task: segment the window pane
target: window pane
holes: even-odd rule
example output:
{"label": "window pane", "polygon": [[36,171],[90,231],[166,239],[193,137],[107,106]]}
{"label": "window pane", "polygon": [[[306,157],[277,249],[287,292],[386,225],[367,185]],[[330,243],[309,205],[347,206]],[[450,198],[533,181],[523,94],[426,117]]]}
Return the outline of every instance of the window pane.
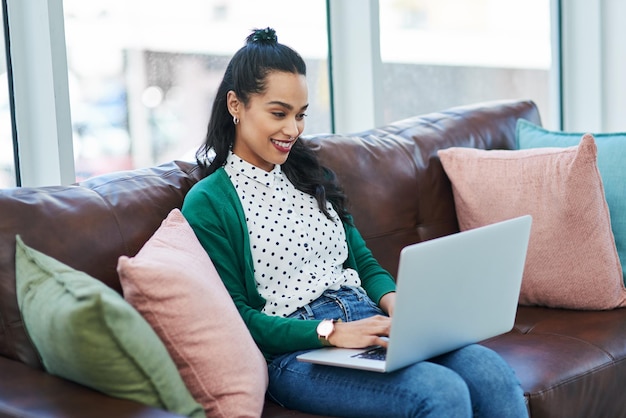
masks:
{"label": "window pane", "polygon": [[544,123],[550,120],[550,77],[551,55],[550,44],[550,0],[380,0],[381,53],[384,69],[385,118],[387,122],[427,112],[442,110],[449,107],[488,100],[525,98],[537,102]]}
{"label": "window pane", "polygon": [[[168,0],[64,0],[65,23],[77,175],[78,179],[114,170],[148,166],[176,159],[193,159],[195,151],[203,141],[213,98],[229,59],[243,44],[251,29],[270,26],[276,29],[279,40],[300,52],[308,63],[309,105],[306,132],[330,131],[330,113],[327,62],[326,0],[299,2],[287,0],[270,0],[263,2],[252,0],[180,0],[174,4]],[[293,16],[307,16],[298,20]]]}
{"label": "window pane", "polygon": [[1,55],[0,60],[0,188],[12,187],[16,186],[16,180],[14,160],[12,131],[11,114],[7,73],[4,32],[4,20],[2,7],[0,7],[0,27],[1,31],[0,38],[0,51]]}

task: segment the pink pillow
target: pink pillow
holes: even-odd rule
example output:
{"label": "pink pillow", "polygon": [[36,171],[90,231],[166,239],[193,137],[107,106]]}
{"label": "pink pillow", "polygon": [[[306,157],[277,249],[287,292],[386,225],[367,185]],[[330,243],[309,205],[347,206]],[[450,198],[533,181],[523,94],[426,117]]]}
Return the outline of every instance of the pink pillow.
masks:
{"label": "pink pillow", "polygon": [[193,231],[179,210],[175,208],[134,258],[123,256],[119,258],[118,270],[125,297],[146,319],[166,346],[191,394],[204,407],[207,417],[259,417],[262,412],[268,380],[266,362],[253,340],[206,252],[198,241]]}
{"label": "pink pillow", "polygon": [[471,148],[450,148],[438,152],[445,171],[451,181],[460,229],[465,230],[526,214],[532,215],[533,221],[519,304],[576,309],[610,309],[626,305],[626,291],[624,287],[620,262],[617,254],[601,178],[596,164],[597,150],[593,136],[586,134],[578,146],[563,148],[543,148],[520,150],[482,150]]}

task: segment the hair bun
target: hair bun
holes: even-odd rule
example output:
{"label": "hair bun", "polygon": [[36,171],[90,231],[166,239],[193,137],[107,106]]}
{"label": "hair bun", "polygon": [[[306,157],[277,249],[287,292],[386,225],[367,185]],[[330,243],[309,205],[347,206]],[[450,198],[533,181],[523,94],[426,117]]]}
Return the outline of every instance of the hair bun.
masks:
{"label": "hair bun", "polygon": [[275,30],[269,27],[262,29],[255,29],[252,34],[248,36],[247,43],[273,44],[277,44],[277,38]]}

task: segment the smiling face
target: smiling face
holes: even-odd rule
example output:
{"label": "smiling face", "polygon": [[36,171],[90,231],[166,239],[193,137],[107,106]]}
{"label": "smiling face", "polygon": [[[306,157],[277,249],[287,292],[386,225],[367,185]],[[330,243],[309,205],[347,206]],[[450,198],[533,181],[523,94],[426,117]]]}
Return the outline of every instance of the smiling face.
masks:
{"label": "smiling face", "polygon": [[283,164],[286,160],[293,145],[304,129],[304,122],[305,112],[308,106],[308,92],[305,76],[286,72],[270,72],[265,79],[266,90],[262,93],[251,95],[247,104],[242,103],[233,91],[228,92],[227,102],[230,113],[239,119],[239,123],[235,127],[235,138],[233,148],[233,152],[242,159],[266,171],[271,171],[276,164]]}

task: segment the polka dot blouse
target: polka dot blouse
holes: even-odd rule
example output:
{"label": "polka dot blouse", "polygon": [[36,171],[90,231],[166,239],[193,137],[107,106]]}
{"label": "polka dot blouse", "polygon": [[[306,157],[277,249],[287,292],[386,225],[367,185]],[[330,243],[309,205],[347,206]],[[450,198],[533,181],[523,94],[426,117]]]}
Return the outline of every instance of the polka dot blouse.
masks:
{"label": "polka dot blouse", "polygon": [[248,163],[231,153],[227,159],[225,169],[239,196],[245,213],[254,264],[254,272],[258,293],[267,300],[263,312],[269,315],[286,316],[316,299],[327,289],[337,289],[342,285],[360,286],[360,280],[356,271],[342,267],[348,255],[344,228],[332,206],[327,202],[328,211],[336,221],[329,220],[320,210],[315,198],[296,189],[283,173],[278,165],[269,173]]}

